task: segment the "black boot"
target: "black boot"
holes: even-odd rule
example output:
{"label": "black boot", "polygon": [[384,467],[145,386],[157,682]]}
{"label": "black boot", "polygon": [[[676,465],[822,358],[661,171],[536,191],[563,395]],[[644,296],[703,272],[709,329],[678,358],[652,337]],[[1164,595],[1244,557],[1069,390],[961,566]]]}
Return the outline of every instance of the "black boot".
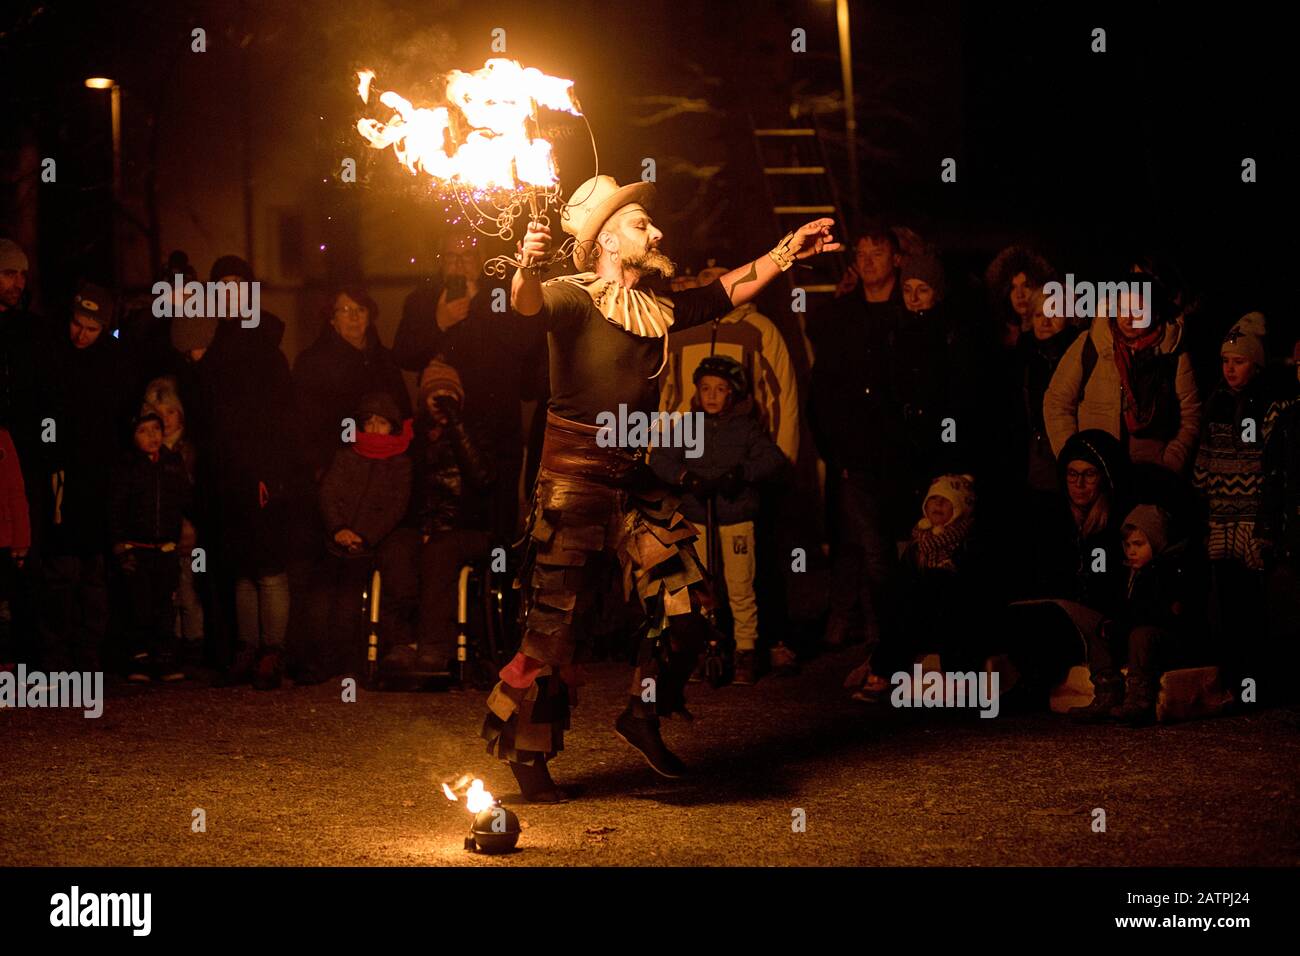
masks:
{"label": "black boot", "polygon": [[1068,717],[1085,722],[1101,722],[1111,719],[1113,711],[1124,702],[1125,690],[1123,677],[1119,673],[1107,671],[1093,674],[1094,698],[1090,704],[1072,708],[1068,712]]}
{"label": "black boot", "polygon": [[666,778],[675,779],[682,777],[688,772],[681,760],[669,751],[659,735],[659,718],[639,718],[634,715],[630,705],[617,719],[615,725],[616,734],[640,752],[652,769]]}
{"label": "black boot", "polygon": [[1144,673],[1130,669],[1126,679],[1124,702],[1112,709],[1111,716],[1115,719],[1132,726],[1144,726],[1156,722],[1156,705],[1158,693],[1158,682],[1151,681]]}
{"label": "black boot", "polygon": [[512,762],[508,764],[520,788],[521,794],[525,802],[554,804],[567,802],[568,798],[566,793],[557,787],[550,775],[545,760],[539,758],[535,764],[523,764]]}

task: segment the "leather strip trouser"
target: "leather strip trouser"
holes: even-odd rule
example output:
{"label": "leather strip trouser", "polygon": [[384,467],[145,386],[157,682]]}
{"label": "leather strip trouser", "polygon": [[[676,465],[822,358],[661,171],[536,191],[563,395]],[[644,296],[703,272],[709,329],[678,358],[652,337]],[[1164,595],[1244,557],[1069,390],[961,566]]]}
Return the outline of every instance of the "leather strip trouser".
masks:
{"label": "leather strip trouser", "polygon": [[684,688],[708,640],[711,629],[699,611],[712,605],[707,579],[693,547],[699,530],[678,511],[679,500],[657,483],[634,450],[601,447],[595,442],[599,428],[575,423],[548,413],[545,440],[528,523],[522,542],[525,552],[514,586],[521,589],[522,646],[487,699],[488,711],[481,733],[489,752],[500,759],[527,764],[549,758],[563,748],[563,733],[569,726],[569,707],[576,702],[571,665],[584,643],[587,613],[615,569],[621,576],[625,600],[635,592],[645,612],[630,689],[634,712],[643,717],[667,716],[684,710]]}

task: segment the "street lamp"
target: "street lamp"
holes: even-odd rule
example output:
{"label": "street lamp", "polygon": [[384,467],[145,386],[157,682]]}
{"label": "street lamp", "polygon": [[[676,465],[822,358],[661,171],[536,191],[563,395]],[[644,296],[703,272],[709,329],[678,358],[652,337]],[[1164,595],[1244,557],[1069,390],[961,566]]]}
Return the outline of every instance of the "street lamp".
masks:
{"label": "street lamp", "polygon": [[111,229],[114,288],[115,293],[121,290],[121,257],[119,220],[122,197],[121,166],[121,87],[112,79],[104,77],[90,77],[85,80],[85,86],[91,89],[100,90],[107,89],[110,93],[113,165],[112,182],[112,200]]}
{"label": "street lamp", "polygon": [[849,9],[848,0],[836,0],[836,14],[843,87],[851,197],[854,214],[858,214],[860,201],[859,173],[857,164],[856,119],[853,86],[853,76]]}
{"label": "street lamp", "polygon": [[846,126],[852,203],[855,216],[859,213],[860,200],[859,173],[857,162],[856,121],[853,88],[853,74],[848,0],[837,0],[837,21],[845,102]]}

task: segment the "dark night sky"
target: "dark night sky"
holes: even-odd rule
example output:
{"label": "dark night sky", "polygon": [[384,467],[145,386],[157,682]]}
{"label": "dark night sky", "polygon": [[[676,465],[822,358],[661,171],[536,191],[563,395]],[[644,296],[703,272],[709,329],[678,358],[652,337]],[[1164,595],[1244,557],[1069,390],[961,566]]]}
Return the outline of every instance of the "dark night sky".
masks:
{"label": "dark night sky", "polygon": [[[734,259],[765,249],[774,229],[758,198],[748,116],[779,117],[792,89],[825,96],[840,90],[833,3],[823,0],[782,3],[576,2],[270,3],[207,2],[29,3],[10,5],[0,24],[7,121],[0,156],[5,187],[0,229],[13,235],[38,229],[41,268],[55,287],[105,267],[104,217],[109,154],[106,99],[80,86],[88,73],[112,71],[126,89],[127,184],[137,215],[146,216],[146,174],[153,163],[164,224],[185,216],[175,206],[191,155],[196,163],[185,193],[217,192],[239,205],[243,102],[255,147],[253,174],[260,200],[275,200],[280,189],[308,199],[305,245],[329,240],[329,257],[306,267],[309,283],[357,272],[362,256],[347,244],[358,201],[335,184],[302,191],[347,148],[359,102],[350,94],[351,69],[375,64],[387,86],[404,90],[444,69],[481,65],[494,25],[508,29],[508,56],[573,79],[600,145],[602,170],[626,181],[639,173],[641,157],[655,156],[666,213],[662,217],[675,258],[693,265],[707,253]],[[1164,3],[1120,7],[922,3],[851,2],[865,210],[913,224],[974,272],[1007,240],[1036,237],[1064,267],[1106,267],[1110,256],[1136,246],[1169,250],[1224,309],[1280,311],[1280,251],[1274,238],[1284,166],[1275,129],[1286,110],[1284,32],[1278,24]],[[22,142],[60,158],[61,192],[41,192],[39,219],[19,201],[23,187],[12,182]],[[649,94],[706,99],[714,111],[639,128],[632,119],[655,109],[633,100]],[[369,157],[365,202],[403,201],[402,181],[389,157]],[[591,171],[585,140],[575,136],[559,146],[567,191]],[[301,153],[296,170],[256,159],[288,144]],[[209,51],[200,57],[188,51],[189,30],[196,25],[208,30]],[[791,54],[788,35],[798,25],[808,30],[808,54]],[[958,183],[941,184],[938,163],[948,155],[958,160]],[[1242,157],[1257,158],[1261,183],[1240,183]],[[1107,53],[1088,51],[1093,26],[1107,28]],[[687,165],[723,167],[701,187]],[[224,235],[193,212],[195,235]],[[178,240],[164,233],[158,240],[164,253]],[[140,268],[147,273],[147,247],[140,245]]]}

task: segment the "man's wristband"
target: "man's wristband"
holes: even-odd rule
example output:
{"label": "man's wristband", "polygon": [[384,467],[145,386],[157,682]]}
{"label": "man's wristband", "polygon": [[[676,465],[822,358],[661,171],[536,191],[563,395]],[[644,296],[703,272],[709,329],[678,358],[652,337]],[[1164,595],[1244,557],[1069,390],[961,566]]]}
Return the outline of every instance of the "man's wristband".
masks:
{"label": "man's wristband", "polygon": [[532,265],[528,266],[520,266],[519,271],[525,279],[540,279],[545,271],[544,266],[538,265]]}
{"label": "man's wristband", "polygon": [[795,258],[792,250],[794,239],[794,233],[789,231],[781,240],[768,254],[777,265],[782,272],[788,271],[794,264]]}

